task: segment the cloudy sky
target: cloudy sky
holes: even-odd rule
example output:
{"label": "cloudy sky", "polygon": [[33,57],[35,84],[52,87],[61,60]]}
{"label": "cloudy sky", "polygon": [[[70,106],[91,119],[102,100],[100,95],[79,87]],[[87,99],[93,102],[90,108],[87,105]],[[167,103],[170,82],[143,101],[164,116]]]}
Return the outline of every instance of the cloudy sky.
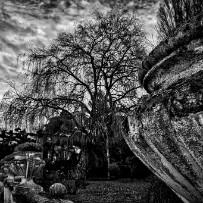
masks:
{"label": "cloudy sky", "polygon": [[[100,4],[98,2],[90,5],[86,2],[84,2],[84,9],[79,11],[74,7],[68,9],[65,14],[60,11],[50,14],[44,14],[45,18],[39,17],[39,10],[37,10],[21,6],[17,6],[10,3],[7,3],[4,9],[8,12],[9,16],[2,16],[2,20],[0,20],[0,62],[0,100],[3,95],[9,88],[7,82],[8,79],[18,82],[19,78],[18,76],[22,71],[22,58],[18,55],[25,53],[27,49],[32,47],[45,45],[49,45],[59,32],[73,29],[79,20],[83,20],[88,18],[93,9],[98,8],[102,10],[107,9]],[[144,23],[145,28],[147,33],[147,36],[153,44],[156,44],[156,33],[155,31],[157,3],[156,5],[146,10],[140,10],[137,12],[138,16]]]}

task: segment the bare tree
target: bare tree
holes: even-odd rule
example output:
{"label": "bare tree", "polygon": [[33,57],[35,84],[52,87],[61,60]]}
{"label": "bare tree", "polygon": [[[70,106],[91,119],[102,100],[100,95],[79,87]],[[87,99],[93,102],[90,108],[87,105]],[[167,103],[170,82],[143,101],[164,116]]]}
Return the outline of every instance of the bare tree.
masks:
{"label": "bare tree", "polygon": [[[27,55],[26,77],[27,83],[25,83],[22,92],[15,91],[14,97],[8,103],[5,96],[3,100],[7,107],[4,116],[8,123],[17,125],[25,121],[33,125],[39,122],[39,118],[49,118],[63,111],[72,116],[78,129],[95,138],[100,133],[106,136],[107,144],[108,149],[108,136],[111,129],[112,119],[116,112],[127,112],[135,107],[137,99],[137,90],[139,86],[137,79],[137,72],[141,62],[146,53],[143,44],[144,34],[138,21],[133,14],[125,14],[115,9],[105,15],[99,12],[95,12],[93,21],[81,22],[73,32],[63,32],[57,38],[49,47],[32,49]],[[87,119],[89,123],[81,121],[75,115],[79,112]],[[107,158],[109,163],[109,153],[107,149]]]}

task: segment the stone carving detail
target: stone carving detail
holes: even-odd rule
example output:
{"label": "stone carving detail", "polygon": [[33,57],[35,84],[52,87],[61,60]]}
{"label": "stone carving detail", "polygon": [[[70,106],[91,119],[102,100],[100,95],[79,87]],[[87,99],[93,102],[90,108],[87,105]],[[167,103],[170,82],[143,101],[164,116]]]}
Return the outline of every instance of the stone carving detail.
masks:
{"label": "stone carving detail", "polygon": [[[203,203],[203,62],[203,45],[201,36],[197,34],[203,31],[202,25],[198,24],[195,20],[187,24],[191,29],[184,31],[184,27],[177,32],[177,35],[166,41],[160,43],[149,55],[143,62],[143,68],[140,72],[140,82],[149,94],[142,97],[138,105],[137,109],[132,116],[128,118],[128,131],[125,135],[125,139],[131,149],[142,161],[146,165],[178,195],[186,203]],[[195,34],[193,35],[191,30],[195,25]],[[201,15],[201,23],[203,18]],[[162,55],[157,55],[162,52]]]}

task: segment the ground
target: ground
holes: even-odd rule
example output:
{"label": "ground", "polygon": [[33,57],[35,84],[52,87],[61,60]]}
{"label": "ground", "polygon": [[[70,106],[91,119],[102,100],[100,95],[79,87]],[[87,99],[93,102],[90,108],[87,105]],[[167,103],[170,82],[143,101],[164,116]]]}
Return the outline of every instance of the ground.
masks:
{"label": "ground", "polygon": [[143,203],[148,202],[148,192],[151,185],[150,181],[146,179],[144,180],[135,180],[132,182],[129,181],[131,180],[125,181],[120,180],[116,181],[91,181],[89,185],[88,185],[86,189],[81,189],[79,190],[77,195],[71,195],[67,197],[75,203],[115,203]]}

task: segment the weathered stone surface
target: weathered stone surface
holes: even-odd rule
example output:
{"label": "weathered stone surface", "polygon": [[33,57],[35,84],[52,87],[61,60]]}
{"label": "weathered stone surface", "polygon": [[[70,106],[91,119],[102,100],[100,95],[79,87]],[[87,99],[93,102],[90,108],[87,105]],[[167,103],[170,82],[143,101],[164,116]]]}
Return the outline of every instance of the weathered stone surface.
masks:
{"label": "weathered stone surface", "polygon": [[129,127],[126,131],[125,135],[125,139],[133,152],[162,180],[177,194],[182,197],[183,201],[188,203],[203,203],[203,36],[203,15],[201,13],[180,27],[173,36],[162,42],[153,49],[151,53],[145,58],[139,71],[139,78],[140,82],[149,94],[147,96],[143,96],[133,116],[128,118]]}
{"label": "weathered stone surface", "polygon": [[203,16],[202,14],[195,17],[190,21],[186,23],[176,31],[176,34],[172,37],[162,42],[154,48],[144,60],[142,64],[142,67],[139,71],[139,81],[148,92],[153,92],[162,87],[167,87],[175,81],[179,80],[181,78],[186,77],[199,71],[199,69],[203,69],[202,66],[202,61],[203,45],[202,41],[203,31]]}
{"label": "weathered stone surface", "polygon": [[149,92],[153,92],[157,90],[166,89],[181,79],[184,79],[190,77],[195,74],[200,72],[201,70],[203,73],[203,52],[197,53],[197,51],[193,50],[183,50],[185,51],[180,51],[174,55],[171,56],[154,66],[145,76],[144,81],[143,79],[144,86],[147,90]]}
{"label": "weathered stone surface", "polygon": [[[203,119],[203,90],[202,81],[199,77],[199,80],[190,80],[186,81],[182,84],[178,84],[171,89],[150,95],[143,98],[134,116],[129,118],[129,130],[125,137],[126,140],[131,149],[153,172],[177,193],[190,203],[198,203],[203,202]],[[182,107],[178,111],[177,104]]]}

